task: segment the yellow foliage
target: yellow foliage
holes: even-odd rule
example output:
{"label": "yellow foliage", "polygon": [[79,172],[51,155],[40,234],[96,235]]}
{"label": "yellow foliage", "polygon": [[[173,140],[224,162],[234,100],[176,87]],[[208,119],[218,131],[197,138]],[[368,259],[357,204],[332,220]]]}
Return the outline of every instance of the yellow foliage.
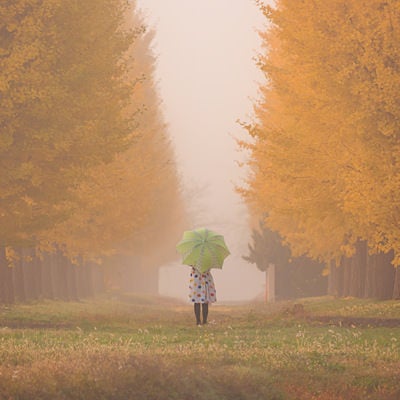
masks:
{"label": "yellow foliage", "polygon": [[126,112],[135,115],[135,128],[131,133],[131,142],[127,149],[117,154],[111,162],[101,163],[84,172],[84,179],[78,186],[71,188],[73,202],[65,203],[64,208],[69,217],[41,235],[42,243],[55,243],[72,259],[80,257],[98,261],[103,257],[118,253],[131,252],[140,253],[149,239],[153,246],[168,239],[161,226],[169,226],[169,236],[173,236],[174,230],[180,228],[176,214],[183,215],[173,152],[166,134],[166,128],[162,120],[158,99],[153,80],[154,59],[150,51],[151,35],[141,28],[143,23],[139,15],[132,10],[127,19],[125,27],[135,32],[135,39],[129,49],[129,54],[125,57],[128,63],[126,78],[129,82],[134,82]]}
{"label": "yellow foliage", "polygon": [[400,200],[399,179],[399,136],[400,51],[398,45],[400,37],[400,4],[394,0],[382,1],[306,0],[299,2],[279,0],[274,9],[265,6],[264,13],[272,22],[271,28],[261,34],[266,50],[260,58],[260,65],[266,76],[268,83],[261,88],[262,100],[255,106],[256,120],[250,129],[255,142],[250,145],[252,153],[250,164],[252,172],[244,195],[256,212],[266,216],[266,225],[280,233],[289,244],[296,255],[303,254],[326,260],[352,254],[356,240],[360,238],[368,240],[371,249],[400,252],[399,205]]}
{"label": "yellow foliage", "polygon": [[0,5],[0,116],[1,127],[0,142],[0,239],[2,245],[33,245],[41,231],[51,228],[67,217],[66,206],[78,200],[71,197],[77,192],[70,189],[78,187],[85,178],[87,170],[112,161],[115,155],[128,148],[134,123],[134,112],[128,108],[133,81],[126,79],[127,62],[124,57],[135,36],[124,28],[127,3],[123,0],[68,0],[16,0],[4,2]]}

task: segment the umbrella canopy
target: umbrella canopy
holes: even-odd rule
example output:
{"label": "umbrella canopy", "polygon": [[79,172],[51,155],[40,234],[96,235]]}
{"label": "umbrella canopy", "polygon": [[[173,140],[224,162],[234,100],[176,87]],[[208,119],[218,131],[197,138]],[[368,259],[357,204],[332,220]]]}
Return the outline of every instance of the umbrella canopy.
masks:
{"label": "umbrella canopy", "polygon": [[225,243],[223,236],[205,228],[200,228],[198,229],[184,232],[182,240],[177,244],[176,249],[182,256],[182,260],[183,264],[193,266],[201,272],[205,272],[212,268],[221,268],[225,259],[230,253]]}

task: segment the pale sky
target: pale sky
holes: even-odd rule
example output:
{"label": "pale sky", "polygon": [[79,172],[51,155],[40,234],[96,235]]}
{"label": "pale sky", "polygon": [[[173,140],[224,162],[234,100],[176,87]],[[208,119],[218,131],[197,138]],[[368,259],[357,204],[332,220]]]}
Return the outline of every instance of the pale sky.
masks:
{"label": "pale sky", "polygon": [[[241,256],[247,253],[247,244],[250,240],[247,211],[239,195],[234,192],[234,185],[240,183],[246,172],[237,166],[237,161],[245,160],[245,155],[239,152],[234,138],[242,138],[247,135],[236,122],[237,118],[249,122],[252,114],[252,101],[258,97],[258,85],[263,79],[255,64],[254,58],[260,50],[260,40],[256,31],[263,28],[265,19],[252,0],[137,0],[138,7],[145,15],[147,24],[155,31],[154,51],[157,57],[157,81],[170,137],[174,145],[179,171],[182,177],[189,208],[193,216],[193,227],[188,225],[187,229],[203,226],[213,229],[224,235],[231,252],[222,271],[213,272],[219,300],[250,300],[263,291],[264,275],[253,266],[242,260]],[[160,293],[183,298],[187,296],[187,285],[189,270],[177,263],[161,269]]]}

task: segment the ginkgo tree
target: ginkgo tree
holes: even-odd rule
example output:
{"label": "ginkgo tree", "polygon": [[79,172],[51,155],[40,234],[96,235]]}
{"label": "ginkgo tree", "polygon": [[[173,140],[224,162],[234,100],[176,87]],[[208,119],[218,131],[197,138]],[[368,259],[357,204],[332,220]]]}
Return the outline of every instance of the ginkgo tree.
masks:
{"label": "ginkgo tree", "polygon": [[267,225],[281,234],[295,254],[304,254],[326,261],[352,255],[359,240],[366,240],[371,251],[394,252],[393,264],[399,265],[398,197],[399,153],[398,97],[400,80],[398,42],[400,31],[400,8],[398,2],[332,0],[328,2],[306,0],[299,2],[279,0],[273,8],[259,3],[265,15],[271,23],[270,29],[261,33],[264,43],[264,52],[258,61],[268,80],[261,89],[262,98],[255,106],[256,122],[247,126],[254,140],[250,142],[252,174],[242,192],[258,213],[268,214]]}
{"label": "ginkgo tree", "polygon": [[88,170],[85,180],[75,188],[73,198],[78,200],[70,206],[74,207],[73,213],[63,222],[55,226],[47,240],[63,247],[66,254],[73,258],[77,256],[90,259],[96,259],[120,252],[141,252],[140,247],[149,239],[153,245],[161,241],[167,241],[167,237],[159,237],[160,226],[170,226],[168,237],[174,237],[171,233],[179,228],[174,210],[183,210],[180,203],[179,186],[173,151],[160,110],[160,104],[154,81],[154,64],[155,60],[150,47],[153,34],[143,29],[143,22],[139,13],[132,12],[127,19],[136,33],[135,40],[129,48],[129,75],[135,82],[131,92],[129,108],[135,115],[135,125],[130,146],[124,151],[119,153],[112,162],[99,164]]}
{"label": "ginkgo tree", "polygon": [[127,2],[120,0],[81,1],[31,0],[19,0],[0,4],[0,117],[1,123],[0,156],[0,240],[2,245],[33,241],[36,231],[51,226],[64,217],[57,205],[61,205],[71,197],[71,187],[78,185],[87,169],[99,163],[111,161],[116,153],[127,147],[132,130],[133,116],[126,113],[132,82],[126,79],[126,64],[123,57],[132,41],[132,33],[123,29]]}
{"label": "ginkgo tree", "polygon": [[[14,282],[31,282],[35,289],[29,296],[57,294],[63,298],[75,298],[89,268],[71,268],[71,262],[81,264],[85,261],[98,261],[107,256],[121,252],[139,252],[147,231],[153,230],[152,241],[174,240],[174,234],[159,236],[156,224],[174,225],[170,233],[179,226],[177,222],[181,214],[179,187],[173,152],[160,111],[160,105],[153,79],[154,59],[150,49],[151,37],[134,7],[134,2],[119,0],[60,1],[56,0],[28,1],[20,0],[0,6],[1,24],[0,34],[1,64],[0,80],[2,129],[0,139],[1,166],[0,183],[0,206],[1,238],[0,271],[1,279],[0,300],[10,301]],[[9,260],[14,266],[11,277],[4,255],[6,247]],[[19,299],[25,298],[24,289],[19,288]],[[55,282],[65,282],[64,287],[56,287]]]}

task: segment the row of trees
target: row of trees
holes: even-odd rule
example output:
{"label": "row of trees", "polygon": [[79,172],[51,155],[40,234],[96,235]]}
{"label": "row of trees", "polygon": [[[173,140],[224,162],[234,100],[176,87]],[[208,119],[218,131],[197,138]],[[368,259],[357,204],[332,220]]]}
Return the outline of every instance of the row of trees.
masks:
{"label": "row of trees", "polygon": [[367,242],[359,240],[355,246],[355,254],[351,257],[342,257],[338,263],[332,261],[328,268],[329,272],[328,289],[328,294],[341,297],[349,297],[374,298],[382,300],[395,299],[400,299],[400,281],[398,278],[398,270],[394,268],[392,263],[393,257],[392,252],[386,253],[380,252],[371,254],[368,250]]}
{"label": "row of trees", "polygon": [[73,263],[59,251],[42,254],[39,258],[34,248],[16,249],[12,267],[4,253],[0,253],[0,302],[6,304],[17,302],[25,302],[40,299],[58,299],[66,301],[71,301],[93,296],[104,291],[106,287],[106,279],[105,268],[92,262],[81,264]]}
{"label": "row of trees", "polygon": [[[151,240],[153,247],[161,242],[176,241],[183,215],[173,151],[167,136],[154,81],[154,58],[151,51],[152,34],[147,32],[142,19],[132,3],[124,0],[18,0],[0,5],[0,265],[4,301],[24,298],[19,279],[22,264],[33,263],[38,275],[51,270],[54,281],[63,281],[72,271],[83,280],[82,269],[93,268],[93,263],[114,266],[117,256],[143,253],[145,244]],[[74,297],[79,291],[71,282],[68,295],[57,284],[50,291],[38,277],[43,296]],[[159,226],[173,226],[167,235]],[[49,256],[55,266],[47,268]],[[154,257],[153,268],[161,260]],[[33,279],[21,279],[28,284]]]}
{"label": "row of trees", "polygon": [[256,265],[259,270],[266,273],[266,280],[268,280],[268,269],[273,265],[275,266],[274,283],[275,292],[274,296],[277,300],[327,295],[327,277],[324,272],[325,266],[323,264],[304,256],[298,257],[292,257],[289,247],[282,244],[282,239],[277,232],[272,231],[265,226],[263,222],[259,222],[259,227],[252,230],[252,243],[248,245],[248,255],[242,257],[248,262]]}
{"label": "row of trees", "polygon": [[[261,87],[262,99],[255,105],[256,121],[246,126],[252,138],[244,146],[251,150],[250,166],[252,173],[242,193],[258,215],[267,215],[265,222],[270,229],[279,233],[294,255],[305,255],[332,265],[342,265],[346,280],[349,260],[356,255],[359,243],[365,243],[369,253],[388,258],[396,268],[400,263],[400,139],[400,110],[399,106],[400,80],[400,3],[394,0],[383,1],[305,0],[298,2],[287,0],[277,0],[275,7],[259,4],[271,27],[261,34],[265,50],[259,59],[259,65],[266,77],[266,83]],[[398,285],[400,272],[397,267],[389,284],[391,290]],[[338,271],[330,267],[332,277]],[[330,288],[340,294],[341,290]]]}

